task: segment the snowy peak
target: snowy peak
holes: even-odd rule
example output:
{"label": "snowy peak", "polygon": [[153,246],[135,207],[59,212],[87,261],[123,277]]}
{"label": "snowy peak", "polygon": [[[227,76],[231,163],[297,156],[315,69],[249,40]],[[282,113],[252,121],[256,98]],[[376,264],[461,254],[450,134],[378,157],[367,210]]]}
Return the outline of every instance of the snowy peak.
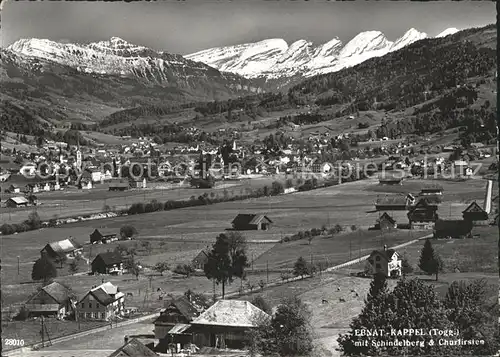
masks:
{"label": "snowy peak", "polygon": [[323,44],[315,45],[311,42],[303,39],[296,41],[289,46],[281,39],[273,39],[247,44],[214,48],[187,55],[185,58],[205,63],[222,71],[235,73],[249,78],[264,77],[270,79],[301,75],[307,77],[319,74],[333,72],[356,65],[368,59],[381,56],[409,45],[416,41],[426,38],[427,34],[412,28],[394,43],[388,40],[381,31],[369,31],[361,32],[345,45],[336,37]]}
{"label": "snowy peak", "polygon": [[219,47],[201,51],[185,56],[185,58],[198,62],[201,62],[225,72],[230,72],[239,74],[244,76],[251,77],[269,69],[285,53],[288,48],[288,44],[282,39],[269,39],[258,42],[232,46]]}
{"label": "snowy peak", "polygon": [[437,38],[441,38],[450,35],[454,34],[460,31],[456,28],[449,28],[443,31],[435,37]]}
{"label": "snowy peak", "polygon": [[367,52],[381,50],[391,46],[392,42],[388,41],[382,32],[378,31],[367,31],[365,32],[361,32],[350,41],[346,45],[340,52],[340,57],[344,58],[349,57]]}
{"label": "snowy peak", "polygon": [[391,47],[390,51],[395,51],[407,46],[417,41],[424,39],[428,37],[426,33],[422,32],[419,31],[413,28],[410,28],[404,35],[394,42],[394,43]]}
{"label": "snowy peak", "polygon": [[[209,77],[214,85],[247,87],[250,82],[246,79],[229,73],[223,73],[202,63],[189,60],[180,55],[161,52],[142,46],[137,46],[117,37],[113,37],[109,40],[84,44],[60,43],[44,39],[22,39],[9,46],[7,50],[26,61],[35,60],[41,60],[69,67],[81,73],[104,75],[109,75],[133,79],[164,86],[169,85],[182,86],[190,88],[197,84],[198,79],[205,82]],[[260,88],[253,87],[256,91]]]}

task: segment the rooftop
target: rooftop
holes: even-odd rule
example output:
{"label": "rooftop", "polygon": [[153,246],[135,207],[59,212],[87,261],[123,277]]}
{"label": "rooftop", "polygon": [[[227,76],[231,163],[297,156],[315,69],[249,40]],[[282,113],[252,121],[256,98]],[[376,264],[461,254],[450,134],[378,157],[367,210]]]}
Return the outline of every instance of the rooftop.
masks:
{"label": "rooftop", "polygon": [[249,302],[240,300],[219,300],[192,322],[192,324],[205,325],[231,326],[236,327],[252,327],[256,326],[257,320],[260,318],[269,318],[269,315]]}

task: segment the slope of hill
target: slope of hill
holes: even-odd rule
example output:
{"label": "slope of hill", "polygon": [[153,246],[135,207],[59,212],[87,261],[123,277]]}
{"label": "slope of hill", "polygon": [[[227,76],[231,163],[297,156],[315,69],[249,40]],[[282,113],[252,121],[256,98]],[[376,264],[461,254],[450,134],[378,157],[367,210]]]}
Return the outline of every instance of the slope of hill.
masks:
{"label": "slope of hill", "polygon": [[220,72],[204,64],[187,60],[180,56],[151,50],[143,47],[131,45],[117,38],[87,45],[63,44],[45,40],[20,40],[8,48],[0,50],[0,82],[3,90],[0,95],[2,122],[2,129],[25,132],[17,123],[25,116],[36,118],[31,125],[38,125],[40,120],[58,126],[67,121],[93,123],[116,111],[141,105],[165,105],[217,99],[221,100],[263,91],[258,81],[249,80],[234,74]]}

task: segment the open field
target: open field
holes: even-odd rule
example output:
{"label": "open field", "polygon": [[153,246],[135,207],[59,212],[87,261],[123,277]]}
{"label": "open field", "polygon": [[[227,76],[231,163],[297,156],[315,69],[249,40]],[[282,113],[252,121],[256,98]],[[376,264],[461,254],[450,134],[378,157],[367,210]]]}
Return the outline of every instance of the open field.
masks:
{"label": "open field", "polygon": [[[293,234],[300,230],[319,228],[323,225],[330,227],[336,224],[347,226],[356,225],[360,230],[354,233],[339,236],[334,239],[315,238],[310,246],[302,246],[308,242],[283,243],[276,247],[276,251],[292,251],[300,247],[304,255],[310,256],[311,252],[315,253],[330,254],[321,247],[326,244],[333,253],[339,249],[335,239],[342,239],[342,245],[351,243],[351,248],[343,248],[355,256],[358,250],[379,247],[384,238],[376,232],[365,232],[368,227],[373,225],[380,214],[373,211],[373,203],[380,192],[371,192],[375,188],[381,188],[375,179],[370,179],[311,191],[273,197],[254,199],[137,215],[82,222],[2,237],[3,279],[8,282],[29,279],[32,262],[38,258],[40,249],[49,242],[64,239],[71,236],[78,242],[82,244],[89,242],[89,234],[96,228],[106,228],[118,231],[124,225],[133,225],[139,232],[139,249],[143,239],[151,242],[154,253],[142,258],[146,264],[152,265],[156,262],[166,260],[171,264],[186,263],[196,256],[200,250],[212,242],[218,234],[231,227],[231,220],[239,213],[265,213],[274,221],[274,225],[270,231],[248,231],[243,233],[248,241],[279,240],[284,236]],[[471,198],[483,199],[485,181],[478,180],[465,183],[445,184],[445,201],[438,211],[443,218],[459,216]],[[117,243],[95,247],[90,253],[90,247],[86,247],[85,257],[94,256],[100,251],[114,248]],[[256,248],[254,259],[273,245],[263,244]],[[395,237],[395,242],[417,238],[411,232],[404,236]],[[367,245],[361,248],[356,242],[365,240],[367,234],[372,241]],[[22,267],[21,277],[17,278],[17,255]],[[279,266],[273,255],[270,259],[272,266]],[[418,185],[425,183],[414,180],[411,184]],[[419,190],[417,186],[413,186],[411,192]],[[344,250],[339,257],[346,258]],[[406,219],[402,211],[402,220]],[[291,257],[280,260],[285,261]]]}
{"label": "open field", "polygon": [[[105,205],[117,209],[126,208],[136,202],[148,202],[154,199],[163,202],[170,200],[185,200],[193,196],[197,197],[206,193],[216,192],[221,195],[224,190],[235,193],[245,192],[246,188],[257,188],[269,185],[276,180],[283,179],[284,175],[276,175],[259,178],[228,182],[221,182],[211,189],[201,189],[173,186],[166,183],[157,186],[162,187],[157,189],[134,189],[122,192],[110,192],[106,184],[88,191],[84,190],[70,189],[61,191],[41,192],[36,194],[41,205],[35,208],[43,221],[56,217],[68,217],[102,212]],[[0,222],[20,223],[28,218],[29,213],[33,211],[34,207],[13,209],[7,208],[0,208]],[[30,183],[27,179],[21,178],[17,184],[23,184]],[[9,182],[1,185],[2,191],[13,182]],[[2,201],[13,195],[2,194]]]}
{"label": "open field", "polygon": [[[385,234],[366,229],[375,223],[379,213],[373,211],[373,201],[387,189],[417,193],[426,182],[421,180],[407,181],[403,186],[393,187],[380,186],[375,178],[311,191],[266,198],[255,199],[153,213],[82,222],[2,237],[2,272],[4,308],[9,305],[14,309],[26,300],[41,284],[18,284],[30,279],[32,263],[39,257],[39,252],[46,243],[70,237],[85,245],[93,229],[103,227],[118,231],[126,223],[135,226],[140,233],[136,240],[84,247],[84,256],[93,258],[99,252],[113,249],[119,244],[137,246],[136,260],[149,267],[160,261],[167,261],[172,268],[179,263],[188,263],[202,249],[213,242],[216,236],[229,228],[232,220],[237,213],[266,213],[275,223],[271,230],[242,232],[249,242],[249,256],[255,260],[248,278],[256,286],[259,280],[267,280],[266,268],[269,268],[269,282],[280,281],[280,270],[290,268],[299,256],[316,261],[321,260],[331,266],[365,254],[386,244],[390,246],[414,239],[429,233],[421,231],[400,231]],[[136,306],[145,311],[155,311],[164,303],[159,298],[158,288],[172,295],[180,295],[190,288],[209,295],[213,294],[213,283],[201,275],[183,279],[168,271],[162,276],[147,277],[148,270],[137,279],[130,275],[104,277],[105,281],[110,281],[126,292],[133,292],[133,297],[127,297],[127,306]],[[349,271],[332,273],[262,291],[273,301],[278,301],[282,296],[293,293],[304,294],[304,299],[312,304],[319,304],[322,296],[331,295],[334,289],[328,290],[328,284],[347,284],[345,290],[349,286],[368,287],[369,280],[347,276]],[[329,338],[345,328],[352,317],[359,313],[364,295],[360,294],[359,301],[349,300],[340,305],[336,303],[315,310],[313,319],[317,319],[318,339],[330,343],[336,339]],[[457,217],[471,199],[477,199],[483,203],[485,180],[473,180],[465,182],[442,182],[445,201],[439,210]],[[480,233],[485,245],[463,247],[453,253],[462,264],[473,264],[475,258],[466,258],[471,249],[475,249],[477,260],[482,262],[480,268],[495,272],[488,256],[497,251],[487,247],[494,247],[493,228],[476,228],[492,232]],[[347,227],[354,225],[359,229],[330,237],[322,236],[314,238],[310,244],[305,240],[275,244],[262,241],[276,240],[301,230],[336,225]],[[67,276],[66,267],[62,269],[57,280],[70,285],[78,296],[82,296],[91,286],[102,283],[103,277],[83,275]],[[414,259],[418,259],[419,243],[402,249]],[[464,240],[451,243],[437,241],[436,249],[441,252],[441,244],[445,248],[473,240]],[[241,283],[237,280],[228,287],[228,292],[238,290]],[[337,323],[331,326],[325,320],[335,318]],[[451,266],[446,257],[452,255],[442,252],[446,264]],[[21,258],[18,277],[17,255]],[[150,250],[142,244],[146,241],[150,243]],[[82,273],[88,269],[85,263],[81,268]],[[476,276],[482,275],[474,273],[475,265],[470,272]],[[332,295],[332,301],[339,298]],[[193,190],[200,194],[202,190]]]}

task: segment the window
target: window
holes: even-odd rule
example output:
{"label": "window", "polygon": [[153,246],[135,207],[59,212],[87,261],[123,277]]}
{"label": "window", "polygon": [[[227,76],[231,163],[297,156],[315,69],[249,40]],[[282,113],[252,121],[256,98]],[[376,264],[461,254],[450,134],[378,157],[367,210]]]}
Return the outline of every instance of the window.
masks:
{"label": "window", "polygon": [[83,302],[81,305],[81,308],[84,308],[85,307]]}
{"label": "window", "polygon": [[103,311],[101,314],[101,319],[105,319],[105,314]]}
{"label": "window", "polygon": [[376,261],[380,261],[380,256],[376,256]]}
{"label": "window", "polygon": [[100,305],[97,301],[96,303],[96,308],[99,308],[100,306]]}
{"label": "window", "polygon": [[90,301],[89,303],[89,307],[91,310],[92,306],[92,303]]}
{"label": "window", "polygon": [[376,269],[381,269],[381,266],[378,262],[376,265]]}

